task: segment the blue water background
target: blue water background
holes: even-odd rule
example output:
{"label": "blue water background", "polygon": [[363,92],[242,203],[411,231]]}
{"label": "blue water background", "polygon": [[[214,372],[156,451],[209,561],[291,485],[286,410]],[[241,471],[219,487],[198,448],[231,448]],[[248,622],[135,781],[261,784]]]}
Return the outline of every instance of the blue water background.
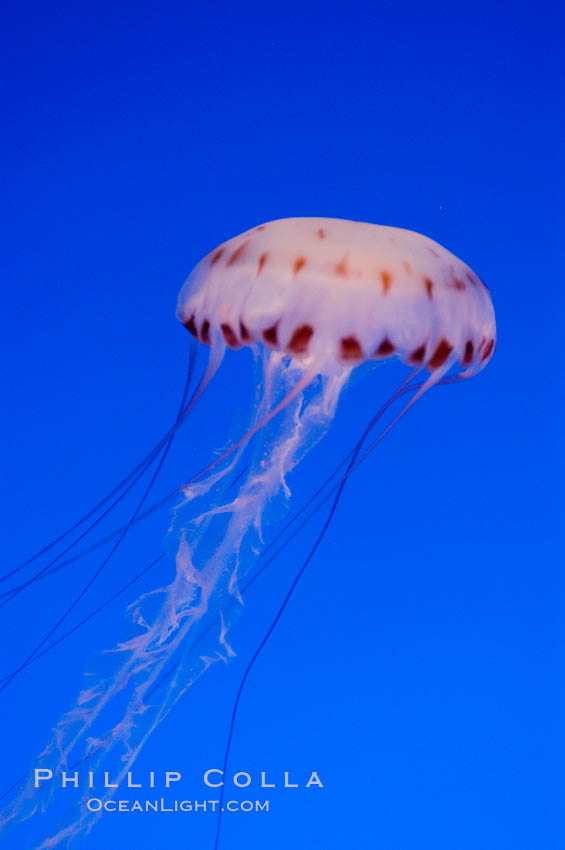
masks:
{"label": "blue water background", "polygon": [[[226,817],[221,850],[367,847],[388,850],[540,850],[563,846],[557,820],[558,749],[563,719],[557,708],[562,544],[562,317],[565,304],[560,229],[563,207],[562,13],[554,3],[479,3],[474,3],[8,4],[1,61],[8,75],[1,146],[4,177],[2,344],[3,564],[7,569],[38,549],[124,476],[169,427],[180,398],[188,354],[188,334],[174,319],[175,293],[194,264],[216,244],[260,222],[285,216],[318,215],[358,219],[422,230],[468,262],[489,285],[496,310],[500,341],[490,366],[469,385],[436,390],[415,407],[350,482],[333,525],[248,684],[241,706],[230,765],[253,774],[252,800],[264,797],[256,782],[262,769],[279,782],[286,769],[301,783],[317,769],[325,789],[275,791],[270,813]],[[233,697],[247,662],[315,535],[315,522],[257,584],[231,640],[238,657],[228,668],[218,664],[178,706],[146,746],[138,771],[181,770],[183,798],[206,799],[201,771],[220,764]],[[3,787],[27,769],[80,687],[82,670],[96,667],[96,651],[126,635],[122,614],[128,596],[112,605],[69,641],[25,672],[0,698]],[[155,495],[173,488],[244,425],[252,393],[251,358],[231,353],[176,445]],[[25,657],[98,562],[60,573],[2,611],[2,672]],[[85,848],[212,847],[213,815],[108,815],[85,842]],[[404,372],[394,366],[369,374],[346,394],[320,466],[340,458]],[[153,520],[120,552],[79,611],[84,615],[160,551],[167,513]],[[165,581],[171,569],[164,563],[138,585],[141,592]],[[306,498],[316,477],[296,481],[296,505]]]}

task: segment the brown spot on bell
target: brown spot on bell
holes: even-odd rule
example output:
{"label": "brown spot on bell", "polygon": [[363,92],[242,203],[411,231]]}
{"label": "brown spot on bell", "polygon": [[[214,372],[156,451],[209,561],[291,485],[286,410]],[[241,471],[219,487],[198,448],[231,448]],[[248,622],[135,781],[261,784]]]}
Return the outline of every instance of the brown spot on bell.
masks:
{"label": "brown spot on bell", "polygon": [[211,258],[210,263],[211,266],[215,264],[221,257],[224,252],[224,247],[221,247],[215,251]]}
{"label": "brown spot on bell", "polygon": [[227,261],[226,265],[231,266],[240,259],[248,243],[246,241],[239,246],[230,256]]}
{"label": "brown spot on bell", "polygon": [[383,270],[380,275],[381,279],[383,294],[387,294],[391,286],[392,280],[392,276],[389,271]]}
{"label": "brown spot on bell", "polygon": [[431,300],[433,297],[433,291],[434,285],[433,281],[429,278],[425,278],[424,281],[425,286],[428,298]]}
{"label": "brown spot on bell", "polygon": [[491,354],[494,348],[494,339],[491,339],[487,344],[481,356],[481,362],[485,361]]}
{"label": "brown spot on bell", "polygon": [[198,334],[196,326],[194,319],[196,318],[192,315],[189,319],[184,322],[184,325],[187,329],[194,337],[198,339]]}
{"label": "brown spot on bell", "polygon": [[221,329],[225,340],[228,346],[232,348],[236,348],[240,346],[239,340],[233,330],[229,324],[223,323],[225,324],[221,324]]}
{"label": "brown spot on bell", "polygon": [[278,345],[278,323],[275,323],[274,325],[268,328],[263,331],[263,337],[266,342],[274,346]]}
{"label": "brown spot on bell", "polygon": [[387,356],[391,354],[395,351],[395,346],[385,337],[375,352],[375,356]]}
{"label": "brown spot on bell", "polygon": [[436,348],[428,364],[430,368],[434,369],[438,368],[444,364],[453,350],[453,346],[444,337],[440,342]]}
{"label": "brown spot on bell", "polygon": [[345,257],[335,265],[335,270],[336,274],[343,277],[347,277],[348,275],[347,261]]}
{"label": "brown spot on bell", "polygon": [[468,365],[472,362],[474,353],[474,345],[472,339],[466,342],[464,354],[462,360],[463,365]]}
{"label": "brown spot on bell", "polygon": [[240,335],[242,340],[246,342],[250,342],[254,339],[244,324],[240,319]]}
{"label": "brown spot on bell", "polygon": [[296,275],[303,267],[306,263],[307,262],[305,257],[301,256],[294,261],[293,270],[294,274]]}
{"label": "brown spot on bell", "polygon": [[357,360],[363,358],[363,352],[360,344],[355,336],[352,335],[341,339],[341,358],[344,360]]}
{"label": "brown spot on bell", "polygon": [[423,344],[417,348],[410,354],[408,359],[410,363],[414,364],[418,364],[423,362],[425,356],[426,350],[426,346],[427,345]]}
{"label": "brown spot on bell", "polygon": [[258,275],[260,274],[266,262],[268,255],[266,252],[261,254],[258,261],[257,274]]}
{"label": "brown spot on bell", "polygon": [[203,343],[209,344],[210,342],[209,329],[210,331],[210,324],[209,320],[205,320],[201,326],[200,337]]}
{"label": "brown spot on bell", "polygon": [[294,353],[301,354],[307,352],[309,341],[313,334],[314,330],[310,325],[306,324],[298,327],[294,332],[288,345],[288,350]]}

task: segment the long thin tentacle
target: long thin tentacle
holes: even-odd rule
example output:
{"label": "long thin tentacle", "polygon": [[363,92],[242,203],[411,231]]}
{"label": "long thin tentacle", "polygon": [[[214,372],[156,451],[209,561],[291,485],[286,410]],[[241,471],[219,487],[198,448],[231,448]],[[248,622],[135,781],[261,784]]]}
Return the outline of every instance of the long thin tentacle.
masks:
{"label": "long thin tentacle", "polygon": [[[170,445],[170,441],[180,426],[186,419],[215,373],[220,363],[223,350],[212,349],[207,367],[189,402],[185,404],[177,417],[176,423],[149,456],[128,486],[107,509],[61,552],[30,579],[0,594],[3,600],[0,604],[1,608],[13,599],[21,592],[32,585],[38,580],[54,573],[61,567],[90,552],[121,535],[124,529],[128,529],[154,511],[150,510],[140,515],[137,510],[135,518],[105,537],[94,545],[84,550],[79,555],[61,562],[60,559],[71,550],[95,528],[114,508],[135,485],[150,467],[164,446]],[[186,403],[186,393],[192,378],[194,363],[194,348],[191,348],[191,363],[187,379],[184,398]],[[8,573],[5,577],[16,574],[25,564]],[[41,551],[46,551],[58,541],[54,541]],[[96,510],[95,507],[87,516],[91,516]],[[138,464],[134,473],[140,468]],[[80,522],[73,527],[79,526]]]}
{"label": "long thin tentacle", "polygon": [[[133,470],[109,492],[106,496],[64,532],[43,547],[16,567],[0,576],[0,583],[4,582],[49,551],[75,531],[85,522],[93,516],[124,487],[132,478],[146,470],[148,464],[152,462],[163,447],[171,435],[175,433],[179,426],[189,413],[188,409],[178,417],[174,424],[154,448],[139,462]],[[196,346],[191,343],[188,372],[186,382],[186,390],[192,381],[196,355]]]}

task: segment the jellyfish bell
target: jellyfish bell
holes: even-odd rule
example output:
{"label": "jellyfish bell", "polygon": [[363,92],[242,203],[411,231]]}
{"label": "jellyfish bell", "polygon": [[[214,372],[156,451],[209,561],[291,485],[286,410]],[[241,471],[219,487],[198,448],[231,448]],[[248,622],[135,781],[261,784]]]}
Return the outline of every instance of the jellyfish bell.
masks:
{"label": "jellyfish bell", "polygon": [[466,377],[478,373],[492,356],[496,340],[494,312],[487,287],[467,265],[430,238],[409,230],[354,221],[323,218],[290,218],[264,223],[219,245],[200,261],[184,284],[178,297],[177,317],[198,340],[209,345],[222,339],[232,349],[258,342],[296,358],[309,358],[319,373],[329,374],[342,365],[355,366],[365,359],[397,357],[408,365],[422,365],[433,372],[449,359],[459,364]]}
{"label": "jellyfish bell", "polygon": [[[128,609],[136,626],[135,634],[115,648],[116,668],[109,674],[91,677],[72,708],[55,727],[53,737],[34,766],[56,774],[69,765],[87,762],[89,770],[100,769],[112,756],[118,785],[130,770],[148,738],[179,699],[213,663],[233,657],[228,630],[243,608],[244,594],[265,566],[261,561],[270,545],[265,519],[274,503],[290,504],[289,475],[330,428],[341,393],[352,372],[363,362],[396,358],[409,367],[406,378],[376,412],[353,451],[328,480],[337,493],[323,535],[347,479],[418,398],[453,372],[456,380],[470,378],[484,368],[492,356],[496,340],[494,311],[487,287],[467,265],[431,239],[411,231],[360,222],[323,218],[291,218],[265,223],[231,239],[207,254],[192,271],[178,296],[177,317],[198,341],[209,348],[209,362],[188,404],[183,404],[172,435],[205,391],[228,348],[253,348],[260,379],[247,430],[197,472],[184,479],[172,517],[169,535],[175,554],[171,580],[134,600]],[[60,846],[91,827],[99,815],[82,807],[54,834],[37,845],[38,850]],[[0,826],[23,820],[39,807],[34,789],[27,784],[0,820]],[[400,398],[407,399],[362,453],[367,437]]]}

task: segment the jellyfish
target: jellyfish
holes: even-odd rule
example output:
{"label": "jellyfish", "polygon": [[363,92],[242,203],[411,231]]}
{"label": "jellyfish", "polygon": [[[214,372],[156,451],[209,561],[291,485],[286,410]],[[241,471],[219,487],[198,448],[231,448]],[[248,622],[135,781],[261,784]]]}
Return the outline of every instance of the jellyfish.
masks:
{"label": "jellyfish", "polygon": [[[138,597],[126,608],[134,633],[114,649],[115,667],[84,687],[71,709],[61,719],[35,765],[53,773],[87,762],[90,771],[112,763],[116,786],[124,779],[151,734],[176,703],[213,664],[235,656],[228,631],[244,607],[244,592],[266,566],[265,556],[279,537],[292,531],[304,509],[290,519],[273,541],[268,539],[272,518],[291,506],[292,472],[322,439],[331,426],[341,396],[353,373],[363,364],[398,360],[407,367],[406,376],[391,397],[383,400],[360,440],[305,506],[334,497],[331,516],[345,482],[415,402],[436,385],[463,381],[478,374],[492,357],[496,341],[494,309],[486,285],[465,263],[428,237],[406,229],[332,218],[289,218],[264,223],[226,241],[207,254],[192,271],[179,293],[176,316],[209,357],[191,397],[187,383],[176,422],[160,443],[120,486],[129,487],[156,457],[202,399],[227,350],[253,349],[255,365],[255,396],[246,429],[175,489],[167,542],[172,554],[170,581]],[[40,793],[28,778],[20,784],[1,815],[0,826],[11,827],[48,805],[52,791]],[[67,846],[76,836],[90,830],[101,814],[81,807],[37,847]],[[129,522],[113,534],[117,546],[130,527],[150,512],[145,505],[149,487]],[[110,510],[116,490],[95,509]]]}

